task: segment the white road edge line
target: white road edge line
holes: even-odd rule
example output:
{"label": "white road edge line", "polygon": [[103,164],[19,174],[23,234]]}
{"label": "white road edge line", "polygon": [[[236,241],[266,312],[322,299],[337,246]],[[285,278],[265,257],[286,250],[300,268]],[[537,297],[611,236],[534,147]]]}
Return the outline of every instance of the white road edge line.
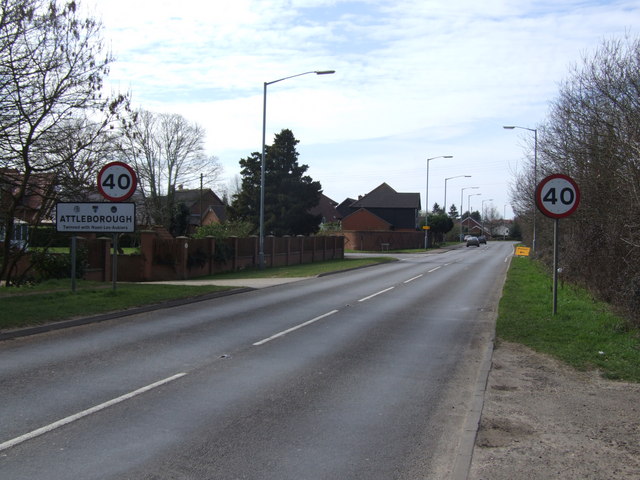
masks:
{"label": "white road edge line", "polygon": [[368,300],[374,297],[384,293],[391,290],[395,288],[394,286],[388,288],[373,294],[358,300],[358,302],[363,302]]}
{"label": "white road edge line", "polygon": [[303,323],[295,326],[264,339],[257,342],[253,343],[253,346],[259,346],[264,344],[270,341],[285,335],[298,329],[302,328],[320,320],[334,314],[338,312],[338,310],[333,310]]}
{"label": "white road edge line", "polygon": [[431,273],[443,267],[439,266],[437,267],[436,267],[428,271],[427,273]]}
{"label": "white road edge line", "polygon": [[423,276],[423,274],[421,274],[404,281],[403,283],[405,284],[410,283],[410,282],[415,280]]}
{"label": "white road edge line", "polygon": [[179,373],[121,396],[83,411],[67,417],[45,426],[0,444],[0,451],[8,449],[26,441],[49,432],[87,416],[134,397],[187,375],[187,373]]}

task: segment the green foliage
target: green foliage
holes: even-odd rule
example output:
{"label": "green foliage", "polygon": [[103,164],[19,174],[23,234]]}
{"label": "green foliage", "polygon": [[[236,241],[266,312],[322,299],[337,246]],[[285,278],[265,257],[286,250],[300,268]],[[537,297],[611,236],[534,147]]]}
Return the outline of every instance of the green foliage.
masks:
{"label": "green foliage", "polygon": [[326,222],[328,223],[323,223],[320,228],[321,232],[338,232],[342,231],[342,226],[340,222]]}
{"label": "green foliage", "polygon": [[444,208],[442,208],[437,202],[433,205],[432,209],[431,214],[436,215],[444,214]]}
{"label": "green foliage", "polygon": [[248,221],[227,221],[222,223],[215,223],[198,227],[192,238],[200,238],[213,237],[217,239],[222,239],[230,237],[247,237],[251,234],[253,227]]}
{"label": "green foliage", "polygon": [[[32,265],[40,280],[71,278],[71,254],[66,254],[52,253],[45,251],[33,251],[31,258]],[[83,248],[78,248],[76,254],[76,277],[81,279],[88,264],[87,250]]]}
{"label": "green foliage", "polygon": [[170,226],[169,230],[174,237],[178,236],[182,236],[186,235],[188,229],[190,213],[189,208],[185,204],[181,202],[174,206],[170,221]]}
{"label": "green foliage", "polygon": [[521,227],[519,222],[515,221],[514,221],[511,228],[509,233],[511,238],[515,240],[521,240],[522,238],[522,232]]}
{"label": "green foliage", "polygon": [[70,234],[66,233],[57,232],[53,226],[38,226],[29,228],[29,235],[28,239],[29,247],[69,247],[70,243]]}
{"label": "green foliage", "polygon": [[450,217],[443,213],[429,215],[428,219],[428,223],[430,227],[430,231],[436,234],[440,234],[444,235],[452,229],[454,225],[453,221]]}
{"label": "green foliage", "polygon": [[[288,235],[308,235],[318,232],[321,216],[309,214],[310,209],[318,205],[321,194],[321,184],[305,174],[308,169],[308,165],[299,165],[296,146],[299,142],[290,130],[284,129],[275,136],[273,145],[266,146],[265,155],[264,227],[266,234],[279,236]],[[253,232],[257,233],[259,228],[261,165],[261,154],[255,151],[251,156],[240,160],[242,181],[241,191],[235,195],[228,213],[232,219],[246,221],[255,226]]]}
{"label": "green foliage", "polygon": [[225,263],[231,259],[234,253],[233,248],[228,239],[231,237],[248,237],[253,229],[252,225],[248,222],[244,221],[230,221],[232,220],[221,223],[215,223],[197,228],[193,238],[200,238],[213,237],[216,239],[215,248],[213,256],[214,261],[221,263]]}

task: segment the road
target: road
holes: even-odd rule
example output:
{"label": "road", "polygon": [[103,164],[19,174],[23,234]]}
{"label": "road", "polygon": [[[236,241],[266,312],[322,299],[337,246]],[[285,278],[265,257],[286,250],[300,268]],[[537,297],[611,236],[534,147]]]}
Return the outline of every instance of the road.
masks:
{"label": "road", "polygon": [[262,289],[206,301],[0,343],[0,479],[62,479],[385,479],[450,478],[471,403],[481,359],[493,336],[494,314],[513,244],[490,242],[487,246],[464,248],[437,255],[404,255],[399,262]]}

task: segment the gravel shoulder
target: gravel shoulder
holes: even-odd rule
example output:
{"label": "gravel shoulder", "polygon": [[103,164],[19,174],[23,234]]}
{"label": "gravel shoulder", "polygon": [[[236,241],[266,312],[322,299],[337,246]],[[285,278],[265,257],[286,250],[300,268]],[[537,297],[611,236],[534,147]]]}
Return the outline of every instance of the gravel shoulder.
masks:
{"label": "gravel shoulder", "polygon": [[468,480],[511,480],[524,477],[528,480],[569,479],[640,479],[640,384],[635,384],[605,380],[596,372],[580,372],[548,356],[537,353],[521,345],[504,342],[499,342],[494,350],[481,419]]}

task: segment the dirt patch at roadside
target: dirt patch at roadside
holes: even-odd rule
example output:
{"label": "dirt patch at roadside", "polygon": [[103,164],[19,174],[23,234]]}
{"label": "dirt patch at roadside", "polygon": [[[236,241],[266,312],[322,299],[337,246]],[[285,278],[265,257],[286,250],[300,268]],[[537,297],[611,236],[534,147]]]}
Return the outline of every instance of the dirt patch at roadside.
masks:
{"label": "dirt patch at roadside", "polygon": [[511,480],[524,478],[528,480],[571,479],[640,479],[640,385],[603,380],[597,372],[579,372],[548,356],[537,353],[520,345],[500,341],[494,351],[480,427],[474,450],[469,480]]}

